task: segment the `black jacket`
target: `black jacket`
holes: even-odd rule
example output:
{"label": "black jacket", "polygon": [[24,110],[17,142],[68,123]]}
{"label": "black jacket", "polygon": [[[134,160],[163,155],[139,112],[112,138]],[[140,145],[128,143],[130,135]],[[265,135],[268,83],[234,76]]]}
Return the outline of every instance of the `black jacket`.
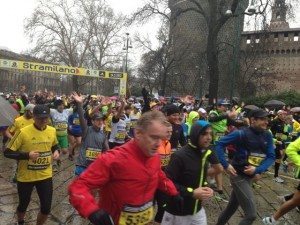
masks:
{"label": "black jacket", "polygon": [[201,201],[198,201],[192,197],[194,192],[188,191],[188,188],[196,189],[200,186],[206,186],[206,176],[207,172],[208,162],[212,164],[218,164],[219,162],[214,152],[210,150],[204,150],[202,151],[198,149],[193,147],[188,144],[182,148],[172,154],[170,162],[165,171],[167,175],[174,183],[181,195],[184,199],[184,204],[183,211],[179,213],[176,209],[176,206],[171,203],[167,204],[167,211],[174,215],[193,215],[201,209]]}

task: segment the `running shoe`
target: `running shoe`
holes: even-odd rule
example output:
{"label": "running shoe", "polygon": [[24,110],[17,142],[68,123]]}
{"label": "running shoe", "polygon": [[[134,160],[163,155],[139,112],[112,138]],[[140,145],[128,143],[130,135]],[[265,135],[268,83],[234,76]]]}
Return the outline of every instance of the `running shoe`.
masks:
{"label": "running shoe", "polygon": [[277,196],[279,200],[282,204],[287,201],[285,197],[287,196]]}
{"label": "running shoe", "polygon": [[222,201],[227,203],[229,202],[227,197],[223,191],[219,190],[217,191],[215,191],[215,193],[213,197],[213,198],[219,202]]}
{"label": "running shoe", "polygon": [[58,169],[56,164],[53,164],[52,167],[52,171],[54,172],[58,172]]}
{"label": "running shoe", "polygon": [[275,177],[273,180],[278,183],[284,183],[284,180],[283,179],[279,177]]}
{"label": "running shoe", "polygon": [[256,189],[260,189],[261,187],[261,185],[257,184],[259,183],[253,182],[252,185],[253,188]]}
{"label": "running shoe", "polygon": [[263,218],[262,222],[264,223],[262,224],[269,225],[275,225],[279,223],[276,221],[271,217],[266,217],[264,218]]}

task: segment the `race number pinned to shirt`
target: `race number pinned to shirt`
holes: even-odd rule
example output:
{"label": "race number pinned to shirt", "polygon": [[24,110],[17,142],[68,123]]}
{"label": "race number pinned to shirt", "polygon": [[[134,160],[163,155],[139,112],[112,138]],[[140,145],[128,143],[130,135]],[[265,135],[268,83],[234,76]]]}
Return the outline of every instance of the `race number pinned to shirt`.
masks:
{"label": "race number pinned to shirt", "polygon": [[266,156],[265,154],[255,153],[250,153],[250,155],[248,157],[248,163],[253,166],[257,166],[256,167],[260,165],[263,160],[264,160]]}
{"label": "race number pinned to shirt", "polygon": [[160,154],[160,158],[161,164],[162,167],[166,167],[169,163],[170,162],[171,154]]}
{"label": "race number pinned to shirt", "polygon": [[55,126],[55,129],[59,131],[63,131],[67,129],[68,126],[66,122],[57,122],[59,123],[55,123],[54,128]]}
{"label": "race number pinned to shirt", "polygon": [[94,161],[101,153],[101,149],[91,148],[87,148],[86,151],[86,159],[90,161]]}
{"label": "race number pinned to shirt", "polygon": [[124,141],[126,137],[126,130],[118,130],[116,134],[115,139],[117,141]]}
{"label": "race number pinned to shirt", "polygon": [[50,165],[51,161],[51,157],[52,153],[49,151],[45,152],[40,152],[39,155],[40,153],[39,157],[35,160],[28,159],[28,165],[27,169],[30,170],[43,170],[47,169]]}
{"label": "race number pinned to shirt", "polygon": [[152,201],[140,206],[125,206],[122,212],[121,213],[119,221],[119,225],[144,225],[149,223],[152,221],[154,213],[153,205]]}
{"label": "race number pinned to shirt", "polygon": [[74,118],[73,123],[75,125],[80,125],[80,121],[79,118]]}

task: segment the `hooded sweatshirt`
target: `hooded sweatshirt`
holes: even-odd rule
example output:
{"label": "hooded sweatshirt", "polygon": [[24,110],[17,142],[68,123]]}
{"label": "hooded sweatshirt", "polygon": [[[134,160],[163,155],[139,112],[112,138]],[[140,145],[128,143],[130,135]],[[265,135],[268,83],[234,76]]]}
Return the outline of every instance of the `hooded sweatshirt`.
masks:
{"label": "hooded sweatshirt", "polygon": [[193,120],[198,117],[199,119],[199,113],[195,111],[191,111],[188,115],[186,121],[186,122],[187,123],[183,124],[183,128],[185,137],[188,137],[190,135],[192,124],[193,126]]}
{"label": "hooded sweatshirt", "polygon": [[190,143],[186,145],[172,154],[170,162],[166,167],[165,171],[167,175],[174,183],[177,189],[180,193],[184,200],[184,207],[182,211],[178,211],[177,206],[170,201],[167,205],[166,210],[173,215],[181,216],[192,215],[196,214],[202,208],[201,201],[193,198],[193,190],[199,187],[202,187],[207,185],[206,178],[207,174],[208,164],[218,164],[219,162],[217,157],[215,153],[209,149],[205,149],[201,148],[198,144],[199,136],[211,125],[205,121],[198,121],[191,127],[190,139]]}

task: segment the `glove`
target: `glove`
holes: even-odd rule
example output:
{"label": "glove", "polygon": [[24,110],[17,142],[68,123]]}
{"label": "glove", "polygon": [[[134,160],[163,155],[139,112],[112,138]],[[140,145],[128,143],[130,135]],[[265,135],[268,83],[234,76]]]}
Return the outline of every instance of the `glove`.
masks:
{"label": "glove", "polygon": [[99,210],[91,214],[88,218],[92,224],[97,225],[114,225],[114,223],[110,215],[102,209]]}
{"label": "glove", "polygon": [[177,196],[173,196],[171,199],[171,203],[176,211],[178,213],[179,213],[183,212],[184,206],[184,200],[182,196],[180,195],[175,195]]}

